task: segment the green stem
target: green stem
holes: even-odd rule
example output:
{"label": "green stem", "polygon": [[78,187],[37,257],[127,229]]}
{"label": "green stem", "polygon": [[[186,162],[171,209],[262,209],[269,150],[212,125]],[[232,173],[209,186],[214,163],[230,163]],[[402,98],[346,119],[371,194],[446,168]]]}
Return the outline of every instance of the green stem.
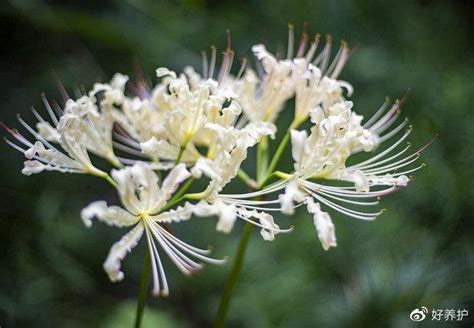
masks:
{"label": "green stem", "polygon": [[[252,224],[248,222],[245,223],[244,228],[230,273],[221,299],[215,323],[215,327],[220,328],[224,326],[225,321],[233,294],[236,285],[241,271],[245,254],[253,228]],[[257,181],[265,177],[268,163],[268,139],[266,138],[261,140],[261,143],[257,144]]]}
{"label": "green stem", "polygon": [[104,179],[109,183],[116,189],[118,189],[118,185],[109,175],[105,175],[107,176],[104,176]]}
{"label": "green stem", "polygon": [[271,162],[270,163],[266,172],[266,178],[261,181],[260,182],[258,187],[261,188],[263,184],[267,179],[273,172],[275,169],[283,153],[290,139],[291,131],[294,125],[290,125],[290,128],[287,130],[280,143],[276,150]]}
{"label": "green stem", "polygon": [[181,144],[180,149],[178,155],[176,159],[175,164],[179,164],[180,161],[183,155],[187,145],[187,143],[182,145]]}
{"label": "green stem", "polygon": [[140,328],[142,323],[143,315],[146,301],[148,292],[149,272],[150,274],[151,261],[148,247],[145,247],[145,255],[143,269],[141,279],[140,287],[136,312],[135,323],[135,328]]}
{"label": "green stem", "polygon": [[238,173],[238,177],[247,185],[249,189],[254,190],[255,190],[257,186],[256,181],[251,178],[244,170],[240,169],[239,169]]}
{"label": "green stem", "polygon": [[[200,192],[202,193],[192,193],[186,194],[180,197],[168,202],[159,212],[160,213],[164,212],[172,208],[176,205],[180,203],[185,200],[200,200],[205,198],[206,196],[205,192]],[[155,214],[151,214],[154,215],[159,214],[157,213]]]}
{"label": "green stem", "polygon": [[232,267],[219,307],[215,325],[216,328],[224,327],[224,324],[229,307],[230,303],[233,293],[235,287],[240,273],[242,268],[243,261],[248,243],[253,229],[253,225],[247,222],[244,227],[244,230],[241,237],[237,251],[235,260]]}
{"label": "green stem", "polygon": [[105,180],[106,181],[116,189],[118,189],[118,185],[107,173],[100,170],[96,170],[94,171],[90,171],[89,174],[100,178]]}
{"label": "green stem", "polygon": [[192,177],[186,181],[180,188],[177,193],[175,193],[171,199],[168,201],[171,202],[184,195],[189,188],[195,180],[195,179],[196,178]]}
{"label": "green stem", "polygon": [[267,171],[268,163],[268,137],[264,136],[257,145],[257,184],[260,184],[262,179],[265,177]]}

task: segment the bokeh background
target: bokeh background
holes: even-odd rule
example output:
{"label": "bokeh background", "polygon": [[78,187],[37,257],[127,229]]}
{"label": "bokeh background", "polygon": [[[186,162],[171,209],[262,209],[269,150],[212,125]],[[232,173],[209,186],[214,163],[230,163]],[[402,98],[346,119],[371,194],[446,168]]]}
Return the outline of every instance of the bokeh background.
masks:
{"label": "bokeh background", "polygon": [[[294,233],[278,236],[274,242],[264,242],[255,229],[228,318],[228,327],[472,327],[474,316],[474,202],[474,121],[472,104],[474,87],[473,5],[472,1],[315,1],[252,0],[248,1],[187,0],[177,1],[60,1],[14,0],[2,1],[0,23],[1,46],[0,101],[1,120],[14,127],[16,112],[31,120],[30,106],[41,108],[40,92],[46,92],[51,99],[60,99],[51,71],[55,70],[70,91],[78,84],[90,88],[95,81],[106,81],[117,71],[134,76],[134,63],[140,61],[146,78],[153,80],[155,67],[164,66],[180,70],[187,64],[200,65],[200,51],[212,44],[224,48],[226,28],[231,30],[237,59],[249,54],[252,43],[264,42],[270,49],[285,49],[288,22],[294,22],[298,31],[306,21],[311,32],[331,33],[335,40],[343,38],[358,47],[341,76],[355,87],[355,110],[368,116],[377,109],[386,96],[400,97],[409,86],[413,92],[403,110],[415,126],[411,141],[419,147],[438,133],[437,141],[422,155],[428,167],[418,172],[416,180],[404,191],[384,200],[388,212],[371,224],[332,214],[337,228],[338,247],[325,253],[317,240],[311,218],[303,212],[292,218],[280,219],[282,226],[295,225]],[[117,204],[117,197],[106,184],[91,177],[45,173],[30,177],[21,176],[23,156],[2,143],[0,147],[0,326],[8,327],[130,327],[133,321],[143,256],[143,243],[124,262],[126,279],[118,284],[110,283],[102,269],[102,263],[112,245],[125,231],[98,224],[87,230],[79,219],[80,210],[91,201],[101,199]],[[184,277],[173,265],[167,265],[172,294],[166,299],[150,299],[145,315],[145,327],[205,327],[212,324],[230,266],[209,266],[191,278]],[[198,246],[214,245],[214,255],[234,255],[242,226],[238,225],[230,236],[214,232],[215,219],[200,219],[176,226],[177,233]],[[470,315],[461,322],[434,323],[428,319],[416,325],[407,318],[412,309],[422,306],[439,309],[469,309]],[[287,121],[284,116],[278,123],[283,128]],[[288,157],[281,168],[291,165]]]}

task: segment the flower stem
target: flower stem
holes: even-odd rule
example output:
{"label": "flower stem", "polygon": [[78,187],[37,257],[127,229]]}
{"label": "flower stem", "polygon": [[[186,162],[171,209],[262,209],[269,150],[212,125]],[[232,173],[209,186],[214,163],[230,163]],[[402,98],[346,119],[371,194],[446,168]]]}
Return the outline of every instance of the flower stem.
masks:
{"label": "flower stem", "polygon": [[260,181],[259,189],[260,188],[262,188],[263,183],[266,181],[268,176],[272,174],[276,167],[288,143],[290,139],[291,130],[294,126],[292,124],[288,130],[287,130],[280,143],[276,150],[271,162],[270,163],[266,172],[266,177]]}
{"label": "flower stem", "polygon": [[[220,303],[215,323],[215,327],[218,328],[224,327],[225,320],[228,312],[233,293],[241,271],[245,254],[253,228],[252,224],[246,221],[235,257]],[[257,181],[264,179],[267,171],[268,159],[268,139],[264,137],[257,145],[257,165],[256,169],[257,173]]]}
{"label": "flower stem", "polygon": [[147,297],[148,289],[148,285],[151,261],[148,247],[145,247],[145,255],[143,269],[141,277],[140,287],[136,312],[135,323],[135,328],[140,328],[142,323],[143,315]]}
{"label": "flower stem", "polygon": [[175,164],[179,164],[180,161],[183,155],[187,145],[187,143],[186,143],[182,145],[181,144],[179,151],[179,152],[176,159]]}
{"label": "flower stem", "polygon": [[262,183],[261,179],[264,179],[267,171],[268,163],[268,138],[265,136],[263,136],[260,141],[257,145],[257,183],[260,184]]}
{"label": "flower stem", "polygon": [[232,267],[219,307],[215,325],[216,328],[224,327],[224,324],[229,307],[230,303],[233,293],[235,287],[240,273],[242,268],[243,261],[248,243],[253,229],[253,225],[247,222],[244,227],[244,230],[241,237],[237,251],[235,260]]}
{"label": "flower stem", "polygon": [[249,189],[254,190],[255,190],[257,186],[256,181],[253,180],[243,169],[239,169],[238,174],[237,176],[246,184]]}

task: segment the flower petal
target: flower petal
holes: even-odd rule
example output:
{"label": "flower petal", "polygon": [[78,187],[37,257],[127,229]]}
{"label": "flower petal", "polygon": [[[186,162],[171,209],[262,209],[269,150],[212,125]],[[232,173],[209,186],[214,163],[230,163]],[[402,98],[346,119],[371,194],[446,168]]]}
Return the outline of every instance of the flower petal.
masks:
{"label": "flower petal", "polygon": [[237,217],[237,208],[233,205],[228,205],[218,199],[211,204],[205,201],[201,201],[194,205],[193,211],[195,215],[203,217],[206,216],[211,216],[215,215],[219,217],[218,222],[216,226],[216,230],[221,232],[228,233],[232,230],[234,224]]}
{"label": "flower petal", "polygon": [[294,181],[290,181],[285,188],[285,192],[278,197],[281,205],[281,209],[282,213],[290,215],[294,214],[294,202],[301,203],[304,199],[304,193],[300,191],[296,182]]}
{"label": "flower petal", "polygon": [[194,205],[191,204],[187,202],[183,205],[185,206],[180,206],[175,209],[164,212],[154,216],[149,216],[151,219],[157,222],[164,223],[180,222],[181,221],[187,220],[192,216],[193,212]]}
{"label": "flower petal", "polygon": [[297,171],[300,169],[302,157],[304,149],[306,143],[308,138],[307,133],[306,131],[291,130],[292,155],[293,159],[295,162],[295,168]]}
{"label": "flower petal", "polygon": [[309,197],[306,199],[308,211],[313,214],[313,218],[317,233],[320,240],[324,249],[327,250],[331,247],[337,246],[335,234],[335,228],[328,213],[321,211],[319,203],[314,203],[312,198]]}
{"label": "flower petal", "polygon": [[124,258],[137,244],[143,233],[144,229],[142,224],[138,224],[131,230],[121,238],[118,242],[114,243],[110,250],[108,255],[103,265],[104,269],[107,273],[109,278],[112,282],[122,281],[124,277],[124,273],[120,270],[121,262]]}
{"label": "flower petal", "polygon": [[161,193],[159,201],[165,203],[177,189],[180,184],[185,180],[191,177],[191,173],[186,169],[186,165],[184,163],[180,163],[175,167],[171,170],[164,180],[161,189]]}
{"label": "flower petal", "polygon": [[81,218],[84,223],[87,227],[91,227],[92,223],[91,219],[95,217],[99,220],[108,224],[120,227],[125,226],[129,226],[135,224],[139,219],[138,217],[131,214],[118,206],[114,206],[108,207],[105,201],[97,201],[90,204],[81,211]]}

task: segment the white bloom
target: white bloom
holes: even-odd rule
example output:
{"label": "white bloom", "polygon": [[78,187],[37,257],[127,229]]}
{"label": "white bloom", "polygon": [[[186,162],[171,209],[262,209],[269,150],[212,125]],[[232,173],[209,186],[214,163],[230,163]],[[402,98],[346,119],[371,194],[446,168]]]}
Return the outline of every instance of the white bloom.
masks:
{"label": "white bloom", "polygon": [[[110,109],[115,100],[109,100],[111,91],[97,85],[89,96],[83,96],[75,100],[67,99],[64,109],[57,105],[53,108],[43,95],[43,102],[49,115],[49,120],[42,117],[34,108],[33,113],[38,121],[36,125],[37,132],[22,119],[18,117],[20,123],[37,141],[32,142],[18,132],[7,129],[17,141],[28,148],[26,149],[8,141],[14,148],[24,153],[29,160],[25,162],[24,174],[38,173],[44,170],[53,170],[62,172],[85,173],[102,176],[106,174],[93,166],[89,157],[89,152],[106,159],[116,167],[120,167],[121,163],[114,153],[112,142],[112,136],[113,118]],[[102,101],[98,101],[96,94],[101,91],[105,91]],[[54,145],[58,143],[59,147]]]}
{"label": "white bloom", "polygon": [[291,79],[291,60],[278,60],[266,50],[263,45],[257,45],[252,47],[254,54],[261,63],[263,67],[262,76],[258,77],[254,71],[248,68],[243,76],[240,80],[235,82],[235,87],[238,98],[244,112],[251,122],[274,122],[278,114],[287,100],[293,96],[294,90],[294,85]]}
{"label": "white bloom", "polygon": [[397,171],[415,162],[425,147],[408,156],[401,156],[410,148],[410,144],[396,153],[397,148],[408,136],[411,130],[409,129],[389,147],[370,158],[357,164],[347,166],[346,163],[351,154],[362,150],[369,151],[397,133],[406,125],[405,121],[382,136],[378,135],[395,122],[393,118],[398,112],[400,102],[396,103],[386,114],[382,114],[386,106],[376,114],[381,119],[370,119],[369,124],[361,125],[362,117],[351,112],[352,102],[341,102],[328,107],[326,111],[316,111],[312,120],[314,125],[309,136],[306,131],[292,130],[291,136],[295,173],[287,178],[286,182],[271,193],[285,188],[285,192],[278,197],[283,211],[291,215],[293,203],[306,203],[309,212],[313,214],[319,237],[325,249],[336,245],[333,226],[328,213],[321,211],[321,206],[325,206],[350,217],[366,220],[373,220],[384,211],[374,212],[349,208],[352,204],[360,208],[378,205],[380,197],[387,195],[406,185],[410,180],[408,174],[417,170],[424,165],[403,171]]}
{"label": "white bloom", "polygon": [[202,267],[200,263],[195,262],[192,258],[210,263],[222,263],[222,260],[217,260],[207,257],[209,250],[200,249],[187,244],[169,232],[165,224],[189,219],[195,207],[187,202],[174,210],[162,211],[166,204],[181,182],[191,176],[182,163],[171,170],[160,186],[158,182],[158,177],[146,164],[138,163],[133,166],[120,170],[113,170],[112,176],[117,183],[121,201],[125,209],[117,206],[109,206],[103,201],[94,202],[82,210],[81,217],[87,227],[91,227],[91,219],[95,218],[108,224],[120,227],[129,226],[134,226],[122,239],[113,245],[104,264],[104,269],[108,274],[111,281],[121,281],[125,275],[120,270],[121,262],[126,255],[138,242],[145,231],[152,263],[153,281],[153,293],[166,296],[169,291],[166,277],[156,243],[160,245],[163,250],[184,274],[190,274]]}
{"label": "white bloom", "polygon": [[[378,204],[380,198],[407,185],[411,179],[409,174],[423,166],[412,167],[426,146],[410,155],[405,154],[411,146],[402,147],[412,128],[406,129],[407,121],[399,122],[400,109],[405,97],[390,107],[388,99],[367,122],[353,111],[353,103],[345,99],[353,93],[352,85],[338,78],[351,52],[344,41],[332,58],[333,43],[329,35],[322,50],[318,51],[319,35],[309,44],[305,30],[295,50],[293,26],[290,26],[286,58],[272,54],[261,44],[253,46],[252,51],[257,61],[255,71],[244,60],[238,74],[230,74],[234,56],[229,35],[227,48],[224,52],[220,68],[216,68],[217,51],[212,47],[210,59],[203,53],[202,73],[188,66],[180,74],[160,66],[155,72],[160,81],[151,89],[140,78],[132,97],[124,91],[129,77],[117,73],[109,83],[97,83],[90,92],[76,100],[67,100],[64,110],[43,100],[50,117],[46,120],[33,110],[37,119],[36,130],[20,118],[19,122],[36,139],[32,142],[18,132],[5,127],[19,143],[7,142],[27,157],[23,171],[27,175],[47,170],[91,174],[104,177],[117,188],[123,207],[109,206],[103,201],[94,202],[82,210],[81,216],[85,226],[90,227],[94,218],[116,227],[132,227],[111,249],[103,266],[112,281],[122,280],[121,262],[145,233],[151,258],[154,294],[168,295],[168,285],[158,250],[157,243],[183,273],[188,274],[203,267],[197,260],[213,263],[223,263],[206,256],[209,251],[188,245],[173,235],[166,224],[187,220],[193,215],[219,217],[215,229],[225,233],[231,232],[238,218],[261,228],[260,233],[265,240],[273,240],[277,233],[291,231],[278,228],[271,213],[294,214],[296,207],[303,205],[312,216],[317,234],[325,251],[336,246],[335,227],[327,210],[331,209],[349,217],[366,220],[374,220],[382,211],[366,209]],[[274,138],[277,129],[274,123],[290,99],[294,99],[294,117],[289,126],[291,135],[286,134],[270,165],[259,165],[259,184],[248,183],[247,174],[240,170],[249,150],[263,139]],[[192,175],[196,180],[204,176],[210,180],[203,193],[176,195],[177,199],[200,199],[197,204],[186,203],[170,211],[175,198],[167,205],[180,184]],[[290,136],[294,172],[289,174],[273,170]],[[248,193],[226,194],[223,189],[238,175],[256,190]],[[105,159],[122,170],[112,170],[112,178],[91,163],[90,152]],[[368,160],[352,163],[352,154],[377,150]],[[154,170],[170,170],[161,184]],[[312,124],[309,130],[297,130],[306,120]],[[277,177],[281,179],[259,190],[260,186],[272,181]],[[278,196],[271,200],[265,196],[278,192]],[[128,154],[126,158],[116,156],[116,152]]]}
{"label": "white bloom", "polygon": [[226,128],[216,124],[207,124],[206,127],[216,133],[216,144],[215,157],[212,159],[204,158],[200,158],[192,170],[193,175],[199,178],[203,173],[212,179],[206,191],[210,199],[215,198],[221,192],[225,185],[231,181],[237,174],[242,163],[247,157],[248,149],[256,144],[262,136],[273,136],[275,132],[275,128],[273,124],[261,122],[262,123],[251,123],[244,128],[239,130],[233,127]]}
{"label": "white bloom", "polygon": [[274,122],[278,114],[282,109],[287,100],[295,95],[295,112],[294,123],[296,127],[306,120],[310,111],[317,106],[322,106],[324,110],[330,105],[344,100],[343,89],[347,89],[348,96],[352,94],[353,88],[348,82],[336,80],[342,70],[349,56],[349,49],[346,43],[342,42],[341,47],[331,62],[332,39],[328,37],[325,46],[321,52],[315,57],[320,38],[318,34],[306,52],[305,51],[308,40],[307,34],[303,33],[302,37],[295,56],[293,56],[294,50],[294,41],[293,28],[290,26],[287,59],[278,59],[266,50],[264,45],[259,44],[252,47],[252,51],[260,63],[262,68],[258,75],[248,67],[242,78],[234,82],[239,101],[242,105],[244,112],[251,121],[256,122],[261,121]]}
{"label": "white bloom", "polygon": [[[273,124],[261,122],[259,123],[251,123],[243,129],[239,130],[232,127],[228,128],[213,124],[206,125],[209,129],[214,130],[217,135],[216,154],[215,159],[200,158],[191,171],[196,178],[200,178],[204,174],[211,180],[205,192],[205,199],[196,205],[196,214],[202,216],[217,215],[219,218],[216,230],[228,233],[232,228],[237,217],[261,228],[261,235],[266,240],[273,240],[275,233],[288,231],[281,229],[275,224],[271,215],[264,211],[268,209],[257,206],[266,203],[265,201],[246,200],[246,194],[241,200],[239,195],[220,194],[223,189],[237,174],[241,164],[247,156],[248,149],[256,144],[262,136],[273,135],[275,131]],[[253,216],[258,222],[251,219]]]}
{"label": "white bloom", "polygon": [[175,161],[178,157],[182,161],[193,164],[201,155],[196,147],[201,146],[207,147],[212,154],[215,141],[214,134],[205,128],[208,123],[218,124],[224,127],[228,127],[233,125],[241,111],[239,105],[231,99],[236,95],[228,88],[221,87],[214,79],[202,79],[191,68],[186,69],[187,74],[178,75],[165,68],[158,68],[157,75],[163,79],[154,89],[149,99],[142,100],[136,99],[124,103],[121,111],[114,111],[115,119],[126,132],[116,137],[123,143],[116,146],[131,154],[151,158],[154,162],[163,161]]}

